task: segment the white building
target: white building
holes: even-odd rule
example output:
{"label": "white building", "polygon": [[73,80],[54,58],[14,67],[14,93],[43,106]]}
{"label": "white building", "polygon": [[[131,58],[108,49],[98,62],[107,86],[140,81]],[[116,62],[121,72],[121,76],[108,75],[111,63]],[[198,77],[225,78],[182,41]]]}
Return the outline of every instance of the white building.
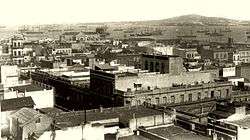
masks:
{"label": "white building", "polygon": [[1,75],[1,84],[5,85],[3,86],[5,87],[9,87],[14,86],[18,84],[18,69],[17,65],[3,65],[0,67]]}
{"label": "white building", "polygon": [[52,138],[50,137],[54,137],[54,140],[61,140],[65,139],[69,140],[70,139],[75,140],[79,139],[78,140],[84,139],[85,140],[104,140],[104,126],[100,124],[97,123],[95,124],[88,123],[81,126],[78,126],[70,127],[63,129],[59,130],[55,130],[55,135],[52,135],[52,131],[47,131],[42,134],[37,140],[48,140]]}
{"label": "white building", "polygon": [[220,76],[225,77],[229,77],[236,76],[236,67],[224,67],[226,68],[222,68],[222,75]]}
{"label": "white building", "polygon": [[25,85],[12,87],[8,90],[4,92],[4,99],[8,99],[24,97],[28,97],[30,96],[33,100],[35,104],[35,108],[41,108],[54,107],[55,102],[54,99],[54,89],[50,87],[43,87],[33,84],[28,84],[30,85]]}

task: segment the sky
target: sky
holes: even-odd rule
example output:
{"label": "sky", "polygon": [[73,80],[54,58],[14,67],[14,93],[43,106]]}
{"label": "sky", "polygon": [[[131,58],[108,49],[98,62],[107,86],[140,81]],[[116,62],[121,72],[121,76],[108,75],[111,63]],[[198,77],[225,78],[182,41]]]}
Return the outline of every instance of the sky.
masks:
{"label": "sky", "polygon": [[0,0],[0,24],[7,25],[36,24],[50,24],[73,23],[97,22],[120,21],[128,21],[151,20],[164,19],[177,16],[191,14],[197,14],[205,16],[220,17],[243,20],[250,20],[250,7],[249,9],[250,1],[248,0]]}

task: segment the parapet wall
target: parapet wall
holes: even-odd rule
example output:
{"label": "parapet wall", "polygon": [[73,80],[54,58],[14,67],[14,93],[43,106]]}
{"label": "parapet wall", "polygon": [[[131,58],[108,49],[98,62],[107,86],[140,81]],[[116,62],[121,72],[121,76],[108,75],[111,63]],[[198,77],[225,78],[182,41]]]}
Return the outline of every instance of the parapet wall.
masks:
{"label": "parapet wall", "polygon": [[142,84],[142,87],[146,87],[144,88],[150,87],[151,89],[157,87],[157,88],[170,87],[174,84],[193,84],[196,82],[202,82],[207,83],[211,81],[213,81],[213,76],[210,74],[212,73],[204,72],[187,72],[179,75],[161,74],[157,74],[147,75],[149,74],[140,75],[132,77],[123,77],[116,79],[115,83],[115,87],[117,90],[126,91],[129,87],[132,91],[135,90],[134,83],[137,84]]}

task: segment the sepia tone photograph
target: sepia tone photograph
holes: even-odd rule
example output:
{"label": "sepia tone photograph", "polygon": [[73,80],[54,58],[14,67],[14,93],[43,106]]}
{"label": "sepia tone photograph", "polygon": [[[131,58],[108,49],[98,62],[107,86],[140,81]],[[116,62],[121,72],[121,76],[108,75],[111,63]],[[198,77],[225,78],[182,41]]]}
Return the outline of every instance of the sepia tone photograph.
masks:
{"label": "sepia tone photograph", "polygon": [[0,0],[0,140],[250,140],[250,5],[250,0]]}

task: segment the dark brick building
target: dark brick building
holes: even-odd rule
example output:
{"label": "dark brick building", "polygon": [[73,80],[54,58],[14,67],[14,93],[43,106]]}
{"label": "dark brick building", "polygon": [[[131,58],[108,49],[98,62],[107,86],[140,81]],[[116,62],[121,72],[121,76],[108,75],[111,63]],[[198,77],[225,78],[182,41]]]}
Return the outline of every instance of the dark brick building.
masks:
{"label": "dark brick building", "polygon": [[167,73],[172,74],[178,75],[183,72],[183,60],[182,58],[178,56],[156,55],[149,55],[143,54],[142,57],[142,67],[140,67],[144,70],[149,70],[149,72],[159,72],[163,74]]}

